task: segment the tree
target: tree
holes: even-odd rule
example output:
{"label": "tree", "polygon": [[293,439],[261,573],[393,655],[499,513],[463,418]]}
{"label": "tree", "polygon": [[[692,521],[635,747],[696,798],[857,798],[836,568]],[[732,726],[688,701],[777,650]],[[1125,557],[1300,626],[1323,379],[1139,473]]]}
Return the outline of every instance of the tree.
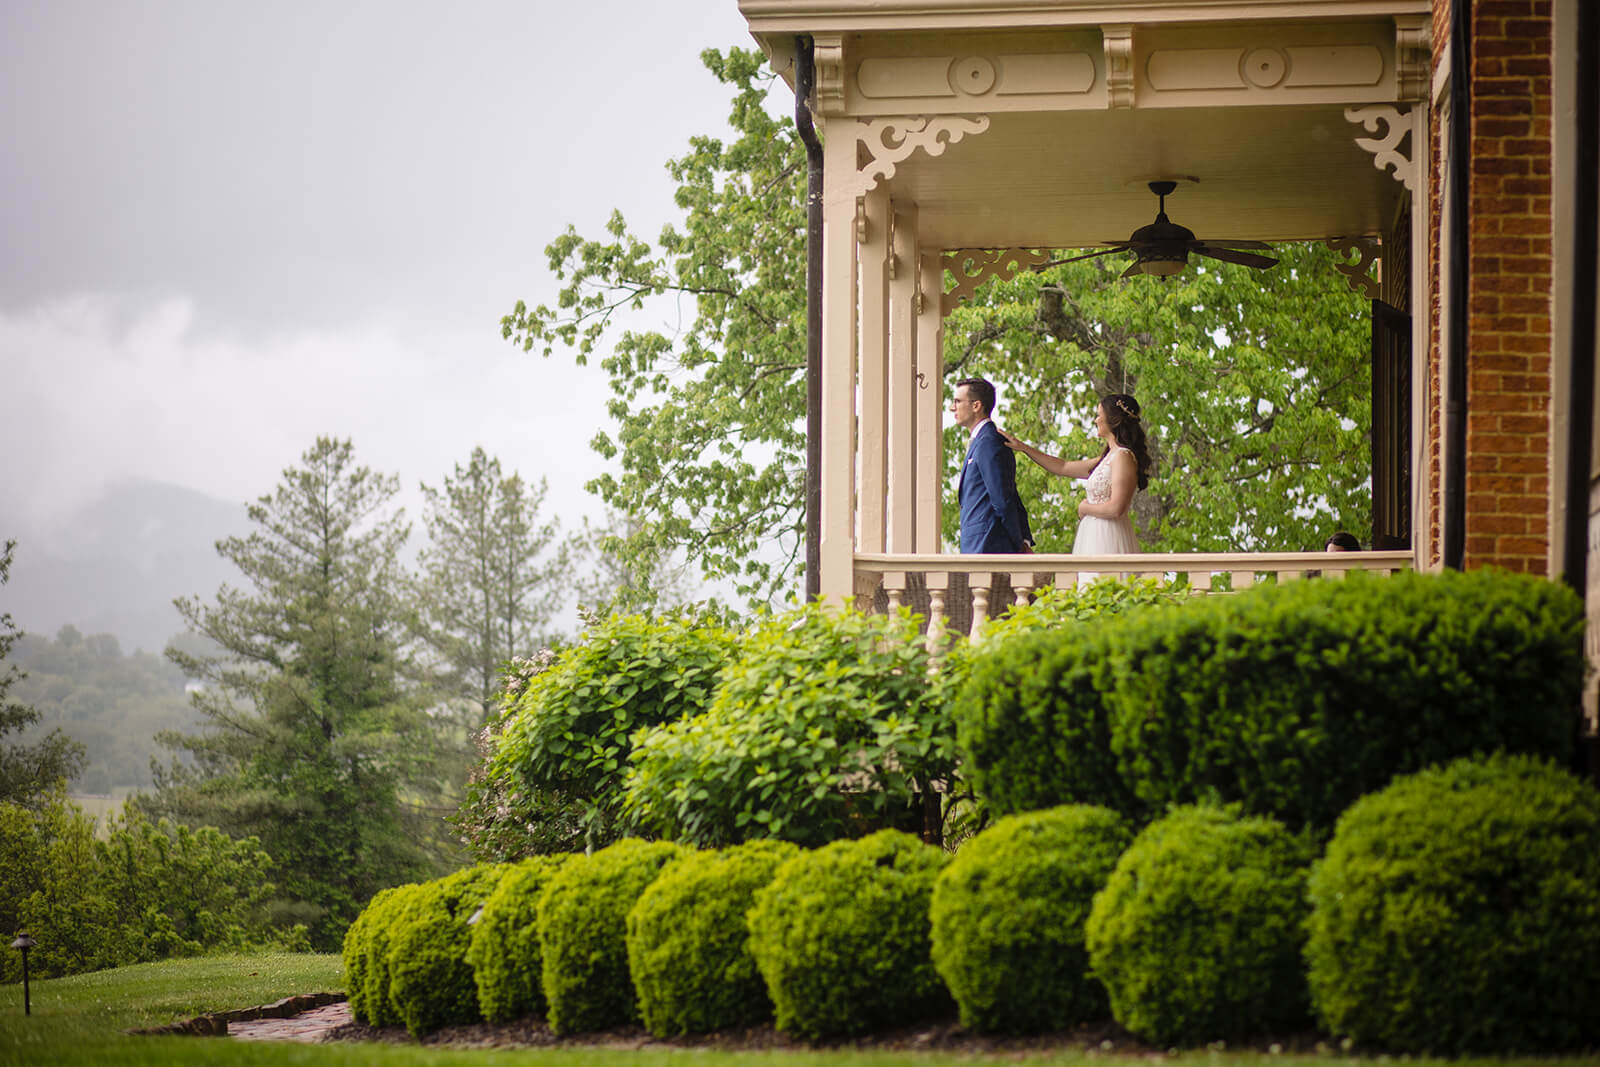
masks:
{"label": "tree", "polygon": [[351,442],[319,438],[275,490],[247,509],[256,531],[219,542],[217,551],[240,569],[246,588],[222,587],[210,605],[192,597],[175,601],[190,628],[225,650],[219,657],[197,656],[170,649],[172,659],[203,684],[194,701],[207,720],[198,734],[166,734],[160,739],[183,758],[156,770],[157,790],[146,806],[190,825],[214,825],[234,837],[256,836],[275,862],[280,919],[307,924],[315,947],[332,949],[361,906],[376,890],[429,873],[433,866],[413,836],[435,834],[403,801],[429,789],[429,693],[414,683],[402,641],[411,624],[399,599],[406,585],[398,557],[409,531],[402,513],[391,509],[398,481],[355,465]]}
{"label": "tree", "polygon": [[[639,523],[621,551],[658,559],[680,551],[710,578],[732,578],[741,594],[760,600],[792,587],[803,533],[805,156],[790,119],[768,115],[762,101],[771,77],[757,52],[703,52],[706,67],[733,90],[732,139],[694,138],[687,154],[669,164],[685,220],[651,245],[613,214],[603,239],[586,239],[570,228],[546,248],[550,269],[563,284],[555,303],[530,309],[520,301],[503,321],[503,334],[526,350],[573,349],[580,364],[599,351],[611,381],[616,433],[598,432],[592,446],[621,467],[589,484],[606,503]],[[1106,260],[1093,260],[989,287],[974,307],[953,314],[946,330],[947,387],[965,372],[980,371],[1001,385],[1012,428],[1081,455],[1092,445],[1078,430],[1092,419],[1092,392],[1127,383],[1153,416],[1163,475],[1135,517],[1152,549],[1320,547],[1326,526],[1366,526],[1366,319],[1324,250],[1284,246],[1285,262],[1265,273],[1198,263],[1165,287],[1146,277],[1117,283]],[[1043,549],[1067,549],[1076,523],[1074,484],[1032,471],[1022,481]],[[692,300],[696,317],[680,331],[615,331],[617,317],[655,300]],[[952,441],[945,450],[947,464],[957,463],[964,449]]]}
{"label": "tree", "polygon": [[[85,760],[84,747],[58,730],[54,729],[34,744],[0,742],[0,801],[33,807],[46,799],[53,789],[63,786],[80,772]],[[0,613],[0,740],[13,733],[19,733],[40,720],[40,714],[31,707],[8,699],[10,687],[26,675],[14,664],[7,662],[12,646],[23,634],[14,624],[10,613]],[[0,549],[0,586],[8,581],[16,542],[7,540]]]}
{"label": "tree", "polygon": [[[638,526],[616,546],[620,557],[656,561],[682,553],[709,577],[732,579],[740,593],[763,600],[789,587],[803,543],[805,156],[790,120],[774,119],[762,104],[772,76],[758,51],[702,52],[704,64],[735,92],[731,118],[736,140],[695,137],[688,154],[670,164],[685,225],[662,231],[659,251],[630,233],[620,212],[611,215],[608,240],[587,240],[570,228],[546,249],[550,268],[565,283],[554,305],[529,309],[519,301],[502,330],[525,350],[574,347],[580,364],[609,342],[602,364],[611,377],[610,415],[618,422],[616,436],[600,431],[591,446],[606,458],[620,458],[621,472],[602,475],[588,487]],[[682,332],[629,331],[611,343],[609,329],[619,311],[642,308],[654,296],[692,300],[696,315]]]}
{"label": "tree", "polygon": [[459,464],[438,490],[423,484],[429,543],[420,556],[419,602],[426,638],[441,664],[449,694],[474,708],[470,729],[478,729],[495,713],[501,689],[500,669],[515,656],[530,655],[549,642],[569,571],[569,547],[559,540],[559,523],[538,521],[547,485],[528,486],[516,472],[504,477],[499,460],[491,457],[476,447],[464,468]]}
{"label": "tree", "polygon": [[691,603],[694,584],[683,566],[676,566],[640,540],[646,525],[643,521],[608,511],[605,526],[593,526],[586,520],[575,546],[585,564],[575,582],[581,612],[591,619],[614,613],[665,611]]}
{"label": "tree", "polygon": [[[1216,262],[1195,262],[1170,280],[1120,279],[1122,256],[1087,260],[985,286],[947,320],[946,376],[984,376],[1001,385],[997,421],[1029,443],[1074,458],[1099,454],[1092,425],[1098,398],[1114,391],[1137,396],[1156,467],[1149,490],[1135,497],[1135,520],[1145,549],[1172,551],[1318,550],[1334,529],[1369,528],[1371,391],[1368,306],[1333,269],[1340,257],[1323,244],[1285,243],[1275,247],[1279,265],[1265,272]],[[1040,551],[1070,551],[1082,485],[1021,462],[1018,488],[1029,505]],[[955,477],[965,445],[953,427],[945,440],[946,474]],[[955,509],[946,509],[946,537],[955,538]]]}

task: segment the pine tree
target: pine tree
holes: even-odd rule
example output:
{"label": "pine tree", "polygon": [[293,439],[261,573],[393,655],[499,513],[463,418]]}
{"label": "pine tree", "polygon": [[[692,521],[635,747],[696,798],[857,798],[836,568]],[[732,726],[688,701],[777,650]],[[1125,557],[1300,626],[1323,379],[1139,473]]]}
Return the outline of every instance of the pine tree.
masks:
{"label": "pine tree", "polygon": [[393,503],[398,480],[355,465],[351,442],[319,438],[274,491],[247,509],[256,531],[219,542],[217,551],[240,569],[244,587],[222,586],[212,604],[188,597],[175,602],[192,631],[213,641],[224,653],[207,657],[169,649],[168,656],[205,685],[195,702],[207,720],[198,734],[166,734],[160,740],[181,756],[167,768],[156,768],[157,791],[146,806],[193,825],[214,825],[235,837],[256,836],[275,862],[279,919],[307,923],[315,947],[333,949],[357,912],[376,890],[431,873],[425,843],[437,834],[412,805],[427,792],[431,743],[428,689],[416,683],[404,642],[410,626],[403,600],[407,582],[398,559],[410,529]]}

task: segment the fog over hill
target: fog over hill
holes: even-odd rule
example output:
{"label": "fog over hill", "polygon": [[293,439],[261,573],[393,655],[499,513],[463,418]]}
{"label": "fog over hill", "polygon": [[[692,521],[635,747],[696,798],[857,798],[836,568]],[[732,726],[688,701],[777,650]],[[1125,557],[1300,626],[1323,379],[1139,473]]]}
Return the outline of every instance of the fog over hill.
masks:
{"label": "fog over hill", "polygon": [[209,599],[225,581],[238,582],[238,572],[214,550],[217,540],[249,531],[244,502],[229,502],[181,486],[129,478],[110,484],[92,501],[48,523],[30,523],[15,509],[0,500],[0,539],[18,541],[9,581],[0,592],[0,610],[10,612],[17,627],[40,636],[50,636],[69,623],[85,634],[114,633],[123,649],[160,653],[170,638],[186,629],[172,602],[175,597],[196,594]]}

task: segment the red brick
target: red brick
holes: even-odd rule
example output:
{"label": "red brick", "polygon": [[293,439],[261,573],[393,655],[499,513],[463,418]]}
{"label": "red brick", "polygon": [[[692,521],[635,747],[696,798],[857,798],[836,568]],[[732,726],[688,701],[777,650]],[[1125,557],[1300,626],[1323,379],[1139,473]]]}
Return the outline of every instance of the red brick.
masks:
{"label": "red brick", "polygon": [[1504,175],[1521,176],[1530,174],[1533,161],[1527,158],[1480,154],[1472,159],[1471,168],[1474,175]]}
{"label": "red brick", "polygon": [[1531,473],[1541,472],[1545,469],[1546,457],[1542,454],[1537,456],[1525,455],[1509,455],[1499,457],[1499,469],[1506,472]]}
{"label": "red brick", "polygon": [[1507,97],[1477,98],[1472,101],[1472,109],[1475,115],[1533,115],[1533,101],[1525,95]]}
{"label": "red brick", "polygon": [[1551,61],[1547,56],[1538,56],[1507,57],[1500,60],[1504,73],[1516,76],[1549,76],[1551,72]]}
{"label": "red brick", "polygon": [[1542,539],[1530,537],[1504,537],[1499,540],[1497,551],[1502,554],[1512,556],[1543,557],[1548,547]]}
{"label": "red brick", "polygon": [[1550,194],[1551,188],[1549,176],[1539,176],[1537,177],[1521,177],[1508,179],[1501,187],[1501,192],[1505,194],[1518,194],[1540,196],[1546,196]]}
{"label": "red brick", "polygon": [[1479,514],[1469,517],[1469,524],[1475,529],[1487,534],[1503,535],[1508,534],[1522,535],[1529,532],[1527,518],[1517,515]]}

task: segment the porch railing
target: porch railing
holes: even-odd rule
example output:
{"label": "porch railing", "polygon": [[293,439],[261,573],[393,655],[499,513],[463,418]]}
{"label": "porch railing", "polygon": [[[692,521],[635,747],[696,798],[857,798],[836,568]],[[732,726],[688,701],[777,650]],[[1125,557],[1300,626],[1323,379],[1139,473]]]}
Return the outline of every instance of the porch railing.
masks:
{"label": "porch railing", "polygon": [[963,633],[980,641],[984,622],[1028,601],[1034,592],[1049,586],[1066,586],[1094,576],[1140,576],[1160,579],[1184,576],[1193,595],[1212,595],[1240,590],[1263,581],[1289,582],[1314,575],[1337,580],[1356,570],[1388,575],[1413,568],[1414,556],[1410,550],[1362,552],[1222,553],[1188,553],[1091,556],[1067,555],[858,554],[854,558],[854,590],[857,607],[864,611],[892,611],[905,604],[924,615],[930,643],[946,632]]}

